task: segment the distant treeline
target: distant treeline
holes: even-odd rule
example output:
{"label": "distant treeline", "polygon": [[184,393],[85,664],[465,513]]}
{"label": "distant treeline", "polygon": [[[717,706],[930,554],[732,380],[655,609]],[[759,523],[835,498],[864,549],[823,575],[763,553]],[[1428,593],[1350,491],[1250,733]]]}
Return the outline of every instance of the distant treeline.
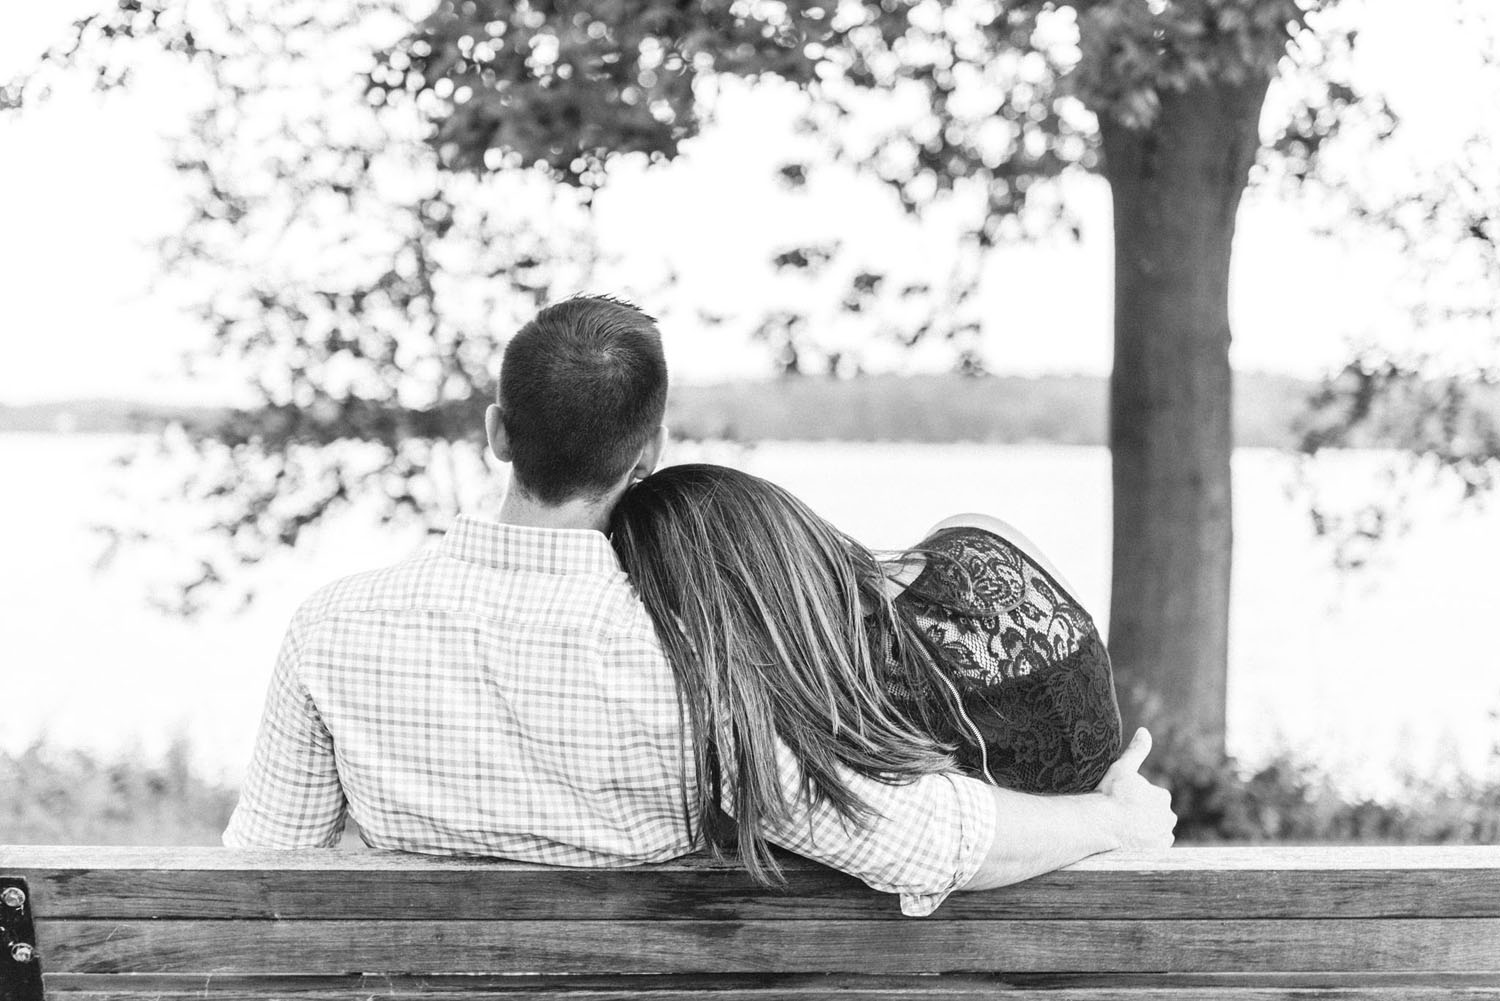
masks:
{"label": "distant treeline", "polygon": [[[877,376],[838,380],[808,377],[702,386],[680,385],[673,388],[669,421],[675,433],[690,438],[723,438],[746,441],[769,440],[1039,443],[1098,445],[1106,443],[1107,387],[1104,378],[1083,376],[1022,377],[936,375],[928,376]],[[0,431],[101,433],[149,430],[175,421],[207,427],[226,413],[212,408],[170,407],[110,400],[86,400],[10,407],[0,404]],[[1247,446],[1290,447],[1297,441],[1294,426],[1316,384],[1287,376],[1240,373],[1235,379],[1237,443]]]}
{"label": "distant treeline", "polygon": [[50,432],[91,434],[147,431],[178,423],[203,426],[211,425],[229,412],[227,408],[166,406],[147,403],[105,399],[82,399],[13,406],[0,404],[0,432]]}
{"label": "distant treeline", "polygon": [[[1102,445],[1107,441],[1107,381],[1101,377],[1075,376],[1023,377],[937,375],[833,380],[804,377],[765,383],[740,382],[713,386],[682,386],[673,390],[669,419],[674,431],[687,437],[764,440],[966,442]],[[1239,445],[1290,448],[1297,442],[1293,428],[1317,385],[1290,377],[1261,374],[1238,374],[1235,385],[1235,419]]]}

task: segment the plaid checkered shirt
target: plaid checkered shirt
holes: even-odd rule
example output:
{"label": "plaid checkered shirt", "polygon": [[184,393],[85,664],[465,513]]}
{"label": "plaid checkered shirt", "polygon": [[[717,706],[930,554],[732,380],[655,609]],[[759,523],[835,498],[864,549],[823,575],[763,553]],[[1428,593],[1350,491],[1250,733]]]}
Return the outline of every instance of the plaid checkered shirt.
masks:
{"label": "plaid checkered shirt", "polygon": [[[256,744],[239,802],[222,840],[229,847],[305,848],[333,846],[351,815],[369,846],[433,854],[468,854],[572,866],[621,866],[667,860],[693,851],[686,813],[696,788],[672,675],[647,616],[602,533],[518,527],[461,516],[437,547],[391,568],[345,578],[315,593],[294,615],[275,667]],[[974,875],[988,848],[996,824],[994,799],[983,784],[960,775],[933,775],[905,785],[884,784],[851,774],[848,782],[877,812],[864,824],[848,825],[828,806],[803,807],[785,828],[766,832],[771,841],[901,896],[906,914],[927,914]],[[799,786],[798,767],[785,747],[780,771],[791,789]]]}

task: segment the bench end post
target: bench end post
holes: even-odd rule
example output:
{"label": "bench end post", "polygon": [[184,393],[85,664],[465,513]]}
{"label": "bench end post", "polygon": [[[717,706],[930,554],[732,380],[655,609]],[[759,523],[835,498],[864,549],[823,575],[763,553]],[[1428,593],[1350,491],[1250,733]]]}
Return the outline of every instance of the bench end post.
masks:
{"label": "bench end post", "polygon": [[0,875],[0,1001],[43,1001],[43,984],[33,916],[33,901],[28,883],[23,879]]}

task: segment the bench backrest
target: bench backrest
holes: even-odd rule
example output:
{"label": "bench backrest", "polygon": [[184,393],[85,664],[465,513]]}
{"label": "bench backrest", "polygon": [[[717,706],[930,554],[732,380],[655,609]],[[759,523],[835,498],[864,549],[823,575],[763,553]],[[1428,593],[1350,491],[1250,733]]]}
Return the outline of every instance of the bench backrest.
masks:
{"label": "bench backrest", "polygon": [[[785,891],[756,888],[738,869],[699,858],[633,869],[583,870],[369,852],[236,852],[214,849],[0,847],[0,877],[25,890],[47,997],[197,997],[508,996],[546,988],[562,997],[805,997],[992,996],[1003,986],[1027,994],[1067,986],[1070,998],[1304,997],[1360,985],[1378,997],[1500,996],[1500,847],[1183,848],[1150,855],[1115,853],[999,891],[956,894],[930,918],[903,918],[894,900],[831,870],[794,860]],[[23,966],[0,954],[0,1001],[17,1001],[28,991]]]}

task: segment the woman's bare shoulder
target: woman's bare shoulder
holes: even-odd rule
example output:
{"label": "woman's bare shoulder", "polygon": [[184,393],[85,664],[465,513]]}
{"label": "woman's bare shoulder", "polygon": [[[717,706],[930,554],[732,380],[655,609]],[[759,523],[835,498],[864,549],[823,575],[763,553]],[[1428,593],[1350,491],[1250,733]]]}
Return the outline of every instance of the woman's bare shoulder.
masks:
{"label": "woman's bare shoulder", "polygon": [[1042,567],[1070,592],[1077,594],[1072,585],[1038,546],[1031,539],[1010,523],[991,515],[973,512],[965,512],[948,517],[931,527],[924,537],[928,537],[940,531],[956,528],[975,528],[993,533],[1021,551]]}

